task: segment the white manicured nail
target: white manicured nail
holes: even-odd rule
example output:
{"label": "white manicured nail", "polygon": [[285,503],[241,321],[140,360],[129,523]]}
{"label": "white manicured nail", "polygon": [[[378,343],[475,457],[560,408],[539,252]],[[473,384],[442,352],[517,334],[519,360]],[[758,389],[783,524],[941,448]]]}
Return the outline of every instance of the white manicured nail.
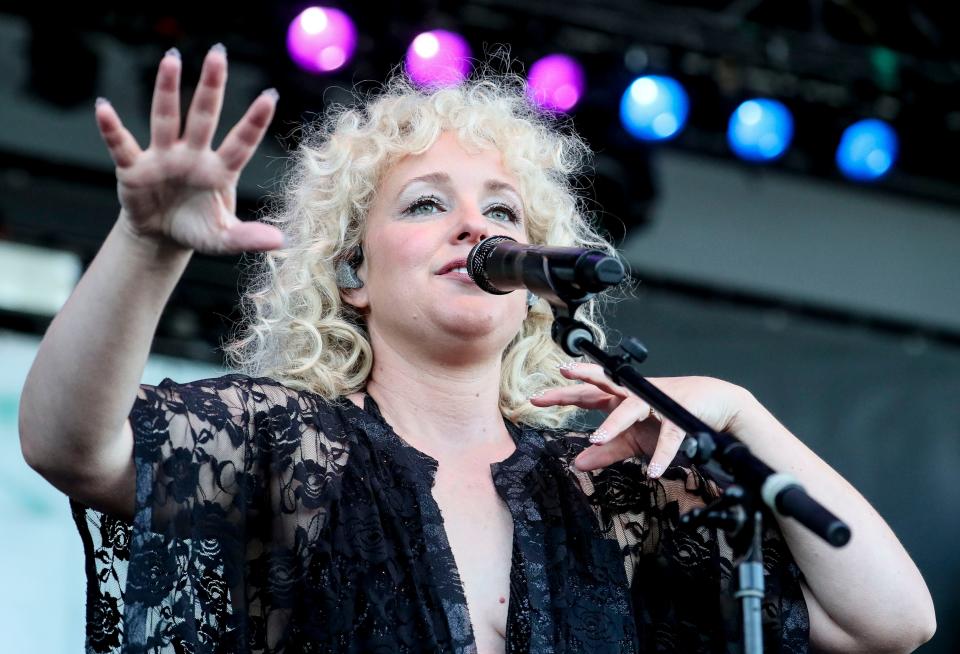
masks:
{"label": "white manicured nail", "polygon": [[662,475],[665,469],[663,465],[658,463],[649,463],[647,470],[647,474],[648,478],[652,479],[657,478]]}
{"label": "white manicured nail", "polygon": [[591,443],[596,444],[604,443],[610,439],[610,434],[606,429],[602,428],[598,428],[587,438]]}

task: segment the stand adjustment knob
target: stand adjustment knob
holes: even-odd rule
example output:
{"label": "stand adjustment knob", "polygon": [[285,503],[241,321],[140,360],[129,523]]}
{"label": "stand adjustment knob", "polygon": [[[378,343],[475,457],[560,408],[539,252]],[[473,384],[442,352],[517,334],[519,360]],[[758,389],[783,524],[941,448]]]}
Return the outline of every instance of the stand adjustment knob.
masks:
{"label": "stand adjustment knob", "polygon": [[648,358],[648,350],[639,340],[634,337],[631,337],[621,343],[620,347],[623,350],[638,363],[642,363]]}

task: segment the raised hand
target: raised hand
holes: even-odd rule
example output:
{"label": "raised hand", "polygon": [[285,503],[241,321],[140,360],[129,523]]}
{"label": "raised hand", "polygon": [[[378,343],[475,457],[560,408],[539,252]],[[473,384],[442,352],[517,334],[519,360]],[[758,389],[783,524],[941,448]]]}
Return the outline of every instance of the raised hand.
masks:
{"label": "raised hand", "polygon": [[138,237],[209,254],[223,254],[276,249],[283,246],[283,234],[275,227],[257,222],[242,222],[235,216],[238,177],[262,139],[273,116],[277,100],[277,92],[270,88],[254,100],[243,117],[229,132],[216,151],[210,146],[220,117],[227,74],[226,50],[219,43],[209,51],[205,58],[198,87],[193,97],[182,133],[179,94],[181,70],[180,54],[172,48],[160,62],[151,109],[151,141],[147,150],[142,150],[108,101],[97,99],[96,114],[98,127],[116,166],[122,222]]}

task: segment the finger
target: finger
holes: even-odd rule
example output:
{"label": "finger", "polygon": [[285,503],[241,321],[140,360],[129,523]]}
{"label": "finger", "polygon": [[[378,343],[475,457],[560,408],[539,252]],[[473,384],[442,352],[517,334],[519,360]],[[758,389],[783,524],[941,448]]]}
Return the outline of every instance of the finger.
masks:
{"label": "finger", "polygon": [[189,146],[198,149],[208,147],[214,135],[222,106],[227,72],[226,52],[224,46],[218,43],[211,48],[206,57],[202,69],[199,83],[192,99],[186,122],[184,136]]}
{"label": "finger", "polygon": [[224,253],[237,254],[244,252],[254,252],[275,250],[284,247],[284,235],[277,227],[254,221],[244,222],[240,221],[233,224],[223,235],[223,243]]}
{"label": "finger", "polygon": [[574,379],[589,382],[610,394],[622,397],[626,397],[630,395],[629,391],[625,388],[616,384],[609,379],[604,372],[602,367],[596,364],[574,362],[570,362],[559,367],[560,372],[569,379]]}
{"label": "finger", "polygon": [[656,447],[648,465],[648,477],[652,479],[660,476],[675,458],[685,437],[685,432],[669,420],[664,420],[661,425]]}
{"label": "finger", "polygon": [[612,395],[590,384],[578,384],[569,386],[550,389],[530,398],[530,402],[536,406],[541,407],[564,405],[574,405],[586,409],[598,409],[610,413],[622,402],[623,398]]}
{"label": "finger", "polygon": [[[587,381],[611,393],[624,397],[635,395],[629,389],[613,382],[606,374],[601,366],[596,364],[580,362],[568,362],[557,367],[566,378],[583,381]],[[648,377],[647,380],[661,391],[668,392],[675,387],[677,381],[689,378]]]}
{"label": "finger", "polygon": [[156,80],[152,102],[151,115],[151,147],[168,148],[180,137],[180,98],[179,91],[182,65],[179,51],[175,48],[171,48],[165,54],[161,61]]}
{"label": "finger", "polygon": [[650,408],[648,404],[639,398],[632,397],[622,401],[606,418],[596,430],[589,437],[590,442],[596,444],[608,443],[639,422],[647,419],[650,415]]}
{"label": "finger", "polygon": [[586,449],[574,459],[574,465],[578,470],[585,471],[600,469],[632,457],[637,454],[626,439],[620,438],[602,445],[595,445]]}
{"label": "finger", "polygon": [[239,122],[230,130],[217,152],[229,171],[236,172],[240,171],[247,163],[260,143],[274,115],[278,94],[275,89],[267,89],[253,102]]}
{"label": "finger", "polygon": [[123,125],[117,113],[109,101],[104,98],[97,98],[95,110],[95,116],[98,128],[113,161],[118,168],[125,168],[131,166],[142,151],[135,139]]}

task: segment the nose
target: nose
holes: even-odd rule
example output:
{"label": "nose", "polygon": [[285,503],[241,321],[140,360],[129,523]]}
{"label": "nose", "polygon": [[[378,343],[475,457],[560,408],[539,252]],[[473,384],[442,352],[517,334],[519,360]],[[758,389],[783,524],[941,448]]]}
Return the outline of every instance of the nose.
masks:
{"label": "nose", "polygon": [[510,234],[510,230],[506,229],[506,225],[494,220],[484,213],[484,209],[472,203],[462,203],[456,211],[457,219],[455,223],[454,232],[457,236],[457,243],[478,243],[489,236],[497,234]]}
{"label": "nose", "polygon": [[457,236],[456,237],[457,242],[477,243],[490,235],[490,226],[489,219],[480,212],[477,208],[472,207],[463,211],[462,215],[456,229]]}

